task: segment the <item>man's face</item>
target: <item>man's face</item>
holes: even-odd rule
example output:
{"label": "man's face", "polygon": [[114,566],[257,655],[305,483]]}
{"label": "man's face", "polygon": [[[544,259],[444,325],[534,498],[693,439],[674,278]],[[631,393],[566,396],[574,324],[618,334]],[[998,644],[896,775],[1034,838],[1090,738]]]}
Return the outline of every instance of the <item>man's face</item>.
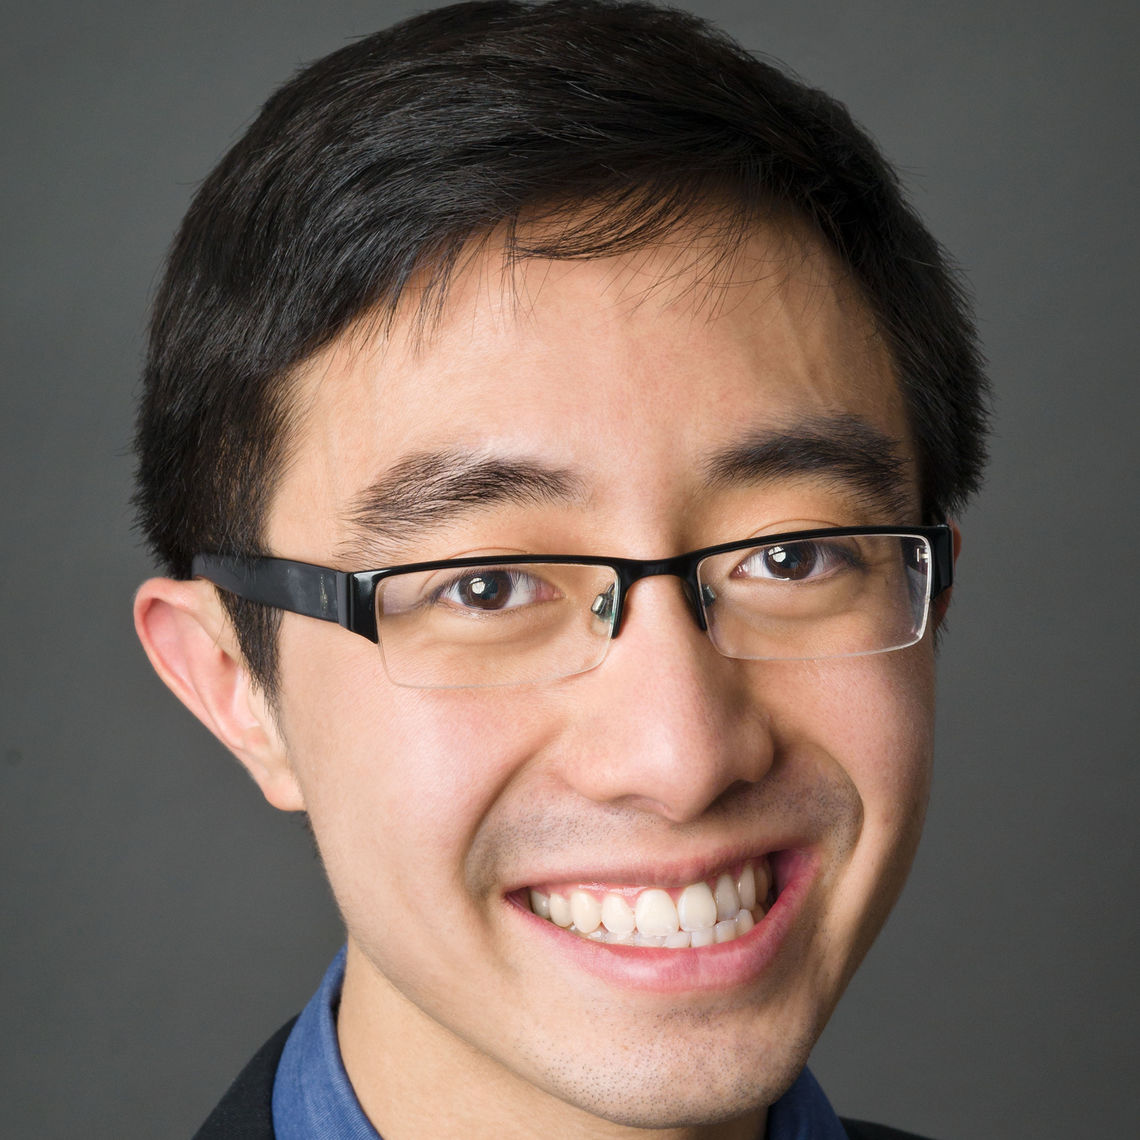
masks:
{"label": "man's face", "polygon": [[[348,1070],[360,1090],[396,1056],[456,1088],[478,1083],[491,1113],[535,1112],[659,1127],[738,1116],[777,1097],[794,1077],[901,887],[919,835],[931,765],[932,653],[930,639],[903,651],[817,662],[750,662],[721,657],[695,623],[676,578],[654,577],[631,588],[622,630],[601,666],[578,676],[531,686],[421,690],[391,684],[376,646],[333,625],[286,614],[281,639],[281,730],[349,935],[349,962],[339,1026]],[[507,282],[490,254],[459,276],[441,322],[422,343],[400,329],[385,343],[349,335],[308,366],[298,386],[296,445],[267,530],[273,554],[352,569],[479,554],[587,554],[658,558],[717,543],[802,528],[919,522],[910,436],[888,356],[852,290],[813,241],[761,232],[729,277],[668,247],[610,260],[524,263]],[[681,949],[612,945],[585,938],[529,910],[529,892],[620,896],[631,907],[653,887],[677,900],[687,887],[739,876],[746,864],[772,878],[771,907],[756,927],[729,942]],[[871,494],[833,454],[715,480],[710,461],[776,435],[833,434],[840,451],[854,421],[894,441],[905,474],[896,487]],[[557,473],[557,490],[504,477],[505,467]]]}

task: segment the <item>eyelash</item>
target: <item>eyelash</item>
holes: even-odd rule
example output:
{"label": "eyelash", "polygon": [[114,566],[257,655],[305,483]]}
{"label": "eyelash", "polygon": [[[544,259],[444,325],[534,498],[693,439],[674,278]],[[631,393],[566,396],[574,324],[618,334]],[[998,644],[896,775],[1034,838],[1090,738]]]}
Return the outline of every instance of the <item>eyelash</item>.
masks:
{"label": "eyelash", "polygon": [[[813,580],[826,576],[827,572],[848,569],[855,570],[865,568],[865,561],[854,547],[841,547],[834,543],[816,542],[791,543],[787,550],[810,553],[816,560],[827,563],[821,573],[815,573],[816,565],[812,566],[812,573],[800,580]],[[743,569],[754,558],[759,557],[755,554],[740,563],[733,572],[733,576],[744,576]],[[780,581],[779,575],[773,574],[769,577],[756,575],[764,580]],[[798,579],[788,578],[784,581],[793,581]]]}
{"label": "eyelash", "polygon": [[512,604],[513,596],[524,583],[533,584],[536,593],[544,585],[549,584],[527,572],[506,567],[489,567],[485,571],[469,570],[455,576],[432,591],[427,600],[428,605],[437,605],[445,601],[445,595],[462,587],[464,583],[493,575],[506,575],[510,592],[506,604],[481,611],[478,606],[462,604],[458,600],[454,603],[458,609],[468,612],[500,612],[522,608],[526,603]]}

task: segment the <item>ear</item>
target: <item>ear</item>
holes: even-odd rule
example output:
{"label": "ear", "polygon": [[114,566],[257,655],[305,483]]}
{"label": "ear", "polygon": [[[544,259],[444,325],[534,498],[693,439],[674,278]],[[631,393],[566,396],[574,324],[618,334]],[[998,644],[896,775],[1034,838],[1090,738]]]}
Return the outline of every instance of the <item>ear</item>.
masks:
{"label": "ear", "polygon": [[[941,626],[947,614],[953,594],[953,587],[943,591],[934,601],[932,607],[932,620],[935,630]],[[947,520],[952,532],[953,550],[953,561],[956,568],[962,545],[962,534],[957,524],[951,520]]]}
{"label": "ear", "polygon": [[202,580],[182,581],[156,577],[145,582],[137,592],[134,604],[135,629],[152,666],[170,689],[243,764],[270,803],[281,810],[304,810],[303,794],[288,760],[284,741],[272,709],[260,688],[251,679],[230,621],[213,585]]}

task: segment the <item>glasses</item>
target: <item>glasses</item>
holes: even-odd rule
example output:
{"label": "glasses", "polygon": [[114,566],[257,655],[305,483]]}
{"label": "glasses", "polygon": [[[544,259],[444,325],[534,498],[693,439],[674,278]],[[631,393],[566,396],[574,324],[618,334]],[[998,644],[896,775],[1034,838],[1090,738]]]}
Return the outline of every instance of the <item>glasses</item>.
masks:
{"label": "glasses", "polygon": [[694,619],[722,655],[741,660],[800,660],[856,656],[905,648],[919,642],[925,633],[931,600],[952,584],[951,528],[939,527],[818,529],[747,539],[658,560],[557,555],[459,558],[349,573],[285,559],[197,555],[191,572],[240,597],[297,614],[334,622],[378,644],[391,682],[413,688],[487,687],[542,682],[580,674],[599,665],[621,630],[625,599],[631,586],[645,577],[677,576]]}

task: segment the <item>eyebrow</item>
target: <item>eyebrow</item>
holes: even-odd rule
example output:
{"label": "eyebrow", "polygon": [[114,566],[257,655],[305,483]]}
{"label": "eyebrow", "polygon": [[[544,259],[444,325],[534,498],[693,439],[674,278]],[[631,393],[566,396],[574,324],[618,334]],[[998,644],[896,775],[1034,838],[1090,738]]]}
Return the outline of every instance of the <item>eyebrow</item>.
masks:
{"label": "eyebrow", "polygon": [[[352,498],[344,514],[351,536],[339,546],[341,558],[356,559],[406,546],[412,539],[463,514],[505,503],[534,506],[583,504],[589,498],[584,480],[568,468],[551,466],[532,459],[514,459],[454,448],[410,454]],[[891,520],[901,519],[912,504],[899,442],[854,415],[844,414],[799,421],[792,427],[753,433],[741,441],[712,454],[702,467],[705,480],[712,487],[761,484],[794,477],[817,477],[846,486]]]}
{"label": "eyebrow", "polygon": [[851,413],[802,420],[789,428],[756,433],[713,454],[705,464],[706,479],[714,486],[750,485],[797,477],[817,477],[846,486],[889,518],[901,520],[908,510],[914,510],[913,497],[900,442]]}
{"label": "eyebrow", "polygon": [[380,478],[353,497],[344,516],[353,534],[341,547],[341,555],[359,554],[388,543],[401,545],[414,535],[441,525],[464,513],[506,503],[536,506],[585,502],[587,496],[582,480],[568,470],[525,459],[510,459],[457,449],[415,453],[402,459]]}

